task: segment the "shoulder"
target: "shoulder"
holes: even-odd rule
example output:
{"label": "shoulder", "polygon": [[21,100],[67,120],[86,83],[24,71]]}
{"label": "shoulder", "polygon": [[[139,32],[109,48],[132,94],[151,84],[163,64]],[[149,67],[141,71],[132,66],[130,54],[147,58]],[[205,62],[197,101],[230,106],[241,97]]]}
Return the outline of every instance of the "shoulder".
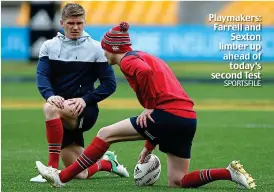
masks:
{"label": "shoulder", "polygon": [[90,37],[87,39],[86,45],[87,44],[88,45],[90,49],[91,49],[95,52],[103,52],[103,50],[101,46],[101,43],[98,41]]}
{"label": "shoulder", "polygon": [[130,63],[138,62],[138,60],[142,60],[139,54],[138,53],[140,52],[134,51],[129,51],[131,52],[127,52],[124,57],[123,57],[121,61],[121,65],[126,65]]}
{"label": "shoulder", "polygon": [[92,50],[95,54],[96,60],[98,62],[107,62],[107,60],[104,55],[104,51],[101,46],[101,42],[98,41],[89,37],[88,39],[88,43],[91,51]]}
{"label": "shoulder", "polygon": [[43,42],[41,48],[40,47],[39,57],[49,56],[49,49],[50,49],[52,42],[51,44],[51,40],[47,40]]}
{"label": "shoulder", "polygon": [[136,70],[150,70],[150,67],[147,60],[143,57],[146,56],[143,52],[133,51],[132,52],[128,52],[122,59],[120,65],[121,70],[126,71],[124,72],[129,71],[134,72]]}
{"label": "shoulder", "polygon": [[41,49],[50,49],[51,48],[57,43],[58,39],[59,38],[54,37],[54,38],[46,40],[42,43]]}
{"label": "shoulder", "polygon": [[53,37],[55,38],[49,39],[43,42],[41,48],[40,47],[39,57],[49,56],[47,57],[49,57],[51,50],[52,49],[55,47],[56,47],[58,41],[59,41],[57,37]]}
{"label": "shoulder", "polygon": [[133,72],[136,67],[137,67],[139,58],[134,55],[130,55],[123,57],[120,64],[120,67],[123,72],[127,73],[133,70]]}
{"label": "shoulder", "polygon": [[87,43],[89,43],[89,45],[93,47],[95,49],[101,49],[101,45],[99,41],[96,40],[91,37],[90,36],[87,40]]}
{"label": "shoulder", "polygon": [[54,37],[54,38],[46,40],[47,41],[44,41],[43,45],[48,48],[52,48],[55,44],[56,46],[56,43],[60,41],[58,38],[59,37]]}

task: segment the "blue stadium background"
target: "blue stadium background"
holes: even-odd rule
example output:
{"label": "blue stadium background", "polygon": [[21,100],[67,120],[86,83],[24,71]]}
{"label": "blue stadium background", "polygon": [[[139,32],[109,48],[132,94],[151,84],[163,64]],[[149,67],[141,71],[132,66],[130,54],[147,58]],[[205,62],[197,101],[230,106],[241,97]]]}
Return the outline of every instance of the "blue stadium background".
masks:
{"label": "blue stadium background", "polygon": [[[107,15],[99,20],[87,10],[87,25],[86,30],[95,40],[100,40],[105,32],[112,26],[117,24],[121,21],[127,21],[132,25],[130,32],[134,49],[143,50],[156,55],[167,61],[203,61],[218,62],[222,61],[224,52],[218,49],[219,42],[227,43],[232,42],[230,38],[231,32],[214,32],[212,23],[208,23],[208,13],[214,13],[221,15],[239,15],[242,13],[252,15],[257,8],[256,4],[243,2],[150,2],[143,2],[143,9],[147,11],[139,14],[139,19],[133,20],[134,16],[130,17],[128,13],[134,15],[138,10],[134,2],[127,2],[127,4],[120,2],[88,2],[79,2],[88,10],[92,10],[94,7],[105,10],[101,15]],[[3,4],[1,35],[2,60],[27,60],[30,54],[29,25],[27,6],[22,3],[10,3]],[[271,9],[274,4],[270,2],[260,6],[262,11],[257,13],[263,17],[263,30],[259,32],[263,37],[261,42],[263,49],[263,61],[274,61],[274,28],[272,27],[273,21],[267,19],[264,7]],[[54,24],[58,30],[59,12],[57,9]],[[118,6],[124,6],[120,13],[114,9]],[[110,14],[116,14],[113,20],[108,19]],[[157,14],[154,20],[150,18]],[[160,9],[156,13],[155,9]],[[255,32],[249,32],[250,35]],[[165,9],[160,7],[167,7]],[[238,32],[240,34],[245,32]]]}

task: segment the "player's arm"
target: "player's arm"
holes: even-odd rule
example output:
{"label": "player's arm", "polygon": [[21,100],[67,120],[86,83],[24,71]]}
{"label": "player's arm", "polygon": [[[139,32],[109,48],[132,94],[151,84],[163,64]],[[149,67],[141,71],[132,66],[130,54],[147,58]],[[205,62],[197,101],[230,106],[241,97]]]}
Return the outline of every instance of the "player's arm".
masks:
{"label": "player's arm", "polygon": [[136,72],[137,77],[137,81],[140,86],[141,90],[145,97],[144,104],[144,108],[149,109],[154,109],[156,106],[156,93],[154,84],[153,73],[151,69],[147,64],[146,67],[138,68]]}
{"label": "player's arm", "polygon": [[145,158],[146,158],[146,156],[152,153],[152,152],[155,148],[155,146],[151,143],[148,141],[147,142],[146,140],[145,145],[139,156],[139,162],[142,163],[143,163]]}
{"label": "player's arm", "polygon": [[145,109],[155,109],[156,105],[156,97],[155,84],[153,74],[153,72],[151,68],[147,63],[140,59],[128,59],[128,62],[124,63],[123,67],[128,74],[136,76],[137,80],[137,82],[141,90],[142,95],[144,96],[145,100],[143,104]]}
{"label": "player's arm", "polygon": [[50,75],[51,77],[50,69],[48,52],[48,48],[45,42],[43,44],[40,50],[38,64],[37,63],[36,76],[36,84],[38,89],[40,93],[45,99],[46,100],[50,97],[54,95],[54,94],[50,81]]}
{"label": "player's arm", "polygon": [[128,59],[129,62],[125,64],[126,71],[130,72],[128,73],[137,77],[137,82],[145,99],[143,106],[144,108],[149,109],[155,109],[156,105],[156,97],[155,84],[152,70],[150,66],[147,63],[140,59]]}
{"label": "player's arm", "polygon": [[155,84],[153,74],[153,72],[151,68],[147,63],[140,59],[136,59],[135,57],[131,58],[125,58],[128,60],[124,60],[121,67],[122,67],[124,72],[127,73],[132,76],[136,77],[137,82],[139,91],[138,90],[137,97],[142,97],[142,104],[145,109],[144,110],[138,117],[135,124],[140,125],[141,128],[147,127],[147,120],[149,120],[154,123],[155,123],[151,115],[156,107],[156,97]]}
{"label": "player's arm", "polygon": [[63,103],[64,99],[63,97],[57,96],[54,95],[54,92],[50,82],[51,73],[49,61],[48,48],[46,42],[44,42],[40,50],[36,73],[36,84],[40,93],[44,98],[45,100],[51,104],[52,104],[61,109],[65,108],[64,107]]}
{"label": "player's arm", "polygon": [[96,89],[90,91],[89,90],[87,94],[82,97],[86,104],[95,103],[97,103],[105,99],[115,92],[116,88],[116,81],[113,68],[108,64],[106,58],[105,58],[103,50],[100,49],[99,55],[97,60],[96,63],[97,66],[95,67],[100,84]]}
{"label": "player's arm", "polygon": [[146,139],[144,147],[147,148],[148,151],[153,151],[155,149],[156,145],[147,140]]}
{"label": "player's arm", "polygon": [[[156,106],[156,98],[155,83],[153,77],[153,73],[150,66],[146,63],[143,61],[139,59],[129,59],[128,62],[122,67],[125,67],[125,71],[130,75],[132,75],[136,76],[138,84],[140,85],[141,91],[145,97],[144,106],[145,109],[154,109]],[[149,153],[154,150],[156,145],[151,142],[147,140],[145,142],[144,148],[140,155],[140,161],[142,162],[145,157]]]}

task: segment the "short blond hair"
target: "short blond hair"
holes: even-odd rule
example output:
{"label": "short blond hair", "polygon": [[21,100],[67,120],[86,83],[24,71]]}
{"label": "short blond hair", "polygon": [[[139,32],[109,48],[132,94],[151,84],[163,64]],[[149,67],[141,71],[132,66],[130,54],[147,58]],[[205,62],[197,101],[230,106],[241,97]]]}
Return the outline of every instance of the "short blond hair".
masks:
{"label": "short blond hair", "polygon": [[61,16],[62,20],[65,20],[70,17],[76,17],[83,16],[84,19],[85,17],[85,11],[83,7],[79,4],[75,3],[67,3],[63,8],[61,12]]}

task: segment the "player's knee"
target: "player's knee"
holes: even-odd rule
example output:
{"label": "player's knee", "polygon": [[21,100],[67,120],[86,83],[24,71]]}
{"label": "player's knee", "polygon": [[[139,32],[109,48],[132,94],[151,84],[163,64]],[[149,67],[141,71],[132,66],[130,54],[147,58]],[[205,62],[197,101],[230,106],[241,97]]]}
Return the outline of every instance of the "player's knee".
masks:
{"label": "player's knee", "polygon": [[60,117],[59,112],[57,107],[48,103],[45,103],[45,104],[43,109],[45,118],[48,120],[56,118],[59,118]]}
{"label": "player's knee", "polygon": [[66,99],[63,103],[64,107],[64,110],[66,110],[70,111],[72,108],[73,107],[69,105],[69,101],[67,100]]}
{"label": "player's knee", "polygon": [[64,108],[61,110],[60,111],[60,116],[65,117],[76,118],[79,116],[76,114],[72,113],[71,108],[72,110],[73,105],[69,105],[69,101],[67,100],[66,99],[63,103]]}
{"label": "player's knee", "polygon": [[182,180],[185,174],[177,174],[173,172],[173,173],[171,176],[169,173],[168,178],[168,186],[171,187],[182,187]]}
{"label": "player's knee", "polygon": [[111,135],[112,135],[111,131],[108,127],[105,127],[101,128],[98,132],[97,137],[98,137],[104,141],[108,143],[109,143],[113,140],[111,140]]}

